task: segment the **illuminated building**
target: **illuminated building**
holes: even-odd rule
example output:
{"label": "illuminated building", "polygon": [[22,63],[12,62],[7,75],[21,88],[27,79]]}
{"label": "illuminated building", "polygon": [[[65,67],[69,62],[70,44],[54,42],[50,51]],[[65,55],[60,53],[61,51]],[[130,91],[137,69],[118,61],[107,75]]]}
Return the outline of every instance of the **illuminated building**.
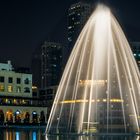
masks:
{"label": "illuminated building", "polygon": [[[0,124],[4,124],[5,123],[9,124],[16,123],[16,124],[23,123],[37,123],[44,122],[45,124],[45,121],[47,113],[46,102],[45,104],[43,100],[35,99],[34,100],[33,95],[32,88],[34,91],[35,87],[32,86],[32,74],[20,73],[13,71],[13,68],[10,61],[8,61],[8,64],[6,64],[0,63]],[[43,122],[41,118],[43,118],[44,121]]]}
{"label": "illuminated building", "polygon": [[57,85],[59,84],[60,76],[61,78],[62,66],[62,45],[58,43],[48,42],[44,42],[44,43],[41,47],[41,79],[42,77],[41,82],[41,87],[42,89],[46,89],[48,86],[52,86]]}
{"label": "illuminated building", "polygon": [[139,68],[140,70],[140,42],[132,42],[131,43],[130,42],[131,48],[133,52],[133,54],[135,58]]}
{"label": "illuminated building", "polygon": [[[136,41],[138,42],[131,42],[130,45],[133,52],[133,54],[134,56],[139,69],[140,71],[140,42]],[[140,111],[140,107],[139,105],[139,109]],[[140,103],[140,98],[139,101]]]}
{"label": "illuminated building", "polygon": [[87,3],[82,2],[76,3],[75,4],[71,5],[68,11],[68,45],[70,52],[73,47],[78,36],[86,22],[90,16],[91,13],[93,8],[92,9],[92,5]]}
{"label": "illuminated building", "polygon": [[38,48],[37,49],[33,55],[32,66],[33,80],[33,84],[39,88],[43,89],[43,90],[50,86],[58,85],[61,76],[62,70],[62,45],[58,43],[50,42],[45,41],[42,45]]}
{"label": "illuminated building", "polygon": [[32,97],[32,75],[30,74],[21,73],[17,73],[11,69],[10,70],[11,65],[9,62],[9,64],[5,64],[5,67],[2,68],[2,66],[4,65],[3,63],[0,67],[0,95],[7,96],[11,96]]}
{"label": "illuminated building", "polygon": [[43,99],[47,102],[47,117],[48,119],[52,106],[52,105],[54,101],[55,96],[57,91],[58,86],[52,86],[48,87],[46,88],[48,89],[42,90],[39,91],[39,96],[40,100],[44,100]]}

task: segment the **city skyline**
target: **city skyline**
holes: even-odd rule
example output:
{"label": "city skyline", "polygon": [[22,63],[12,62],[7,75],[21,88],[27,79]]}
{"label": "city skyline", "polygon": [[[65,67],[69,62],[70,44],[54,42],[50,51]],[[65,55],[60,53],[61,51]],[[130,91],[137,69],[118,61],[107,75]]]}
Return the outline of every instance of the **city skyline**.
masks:
{"label": "city skyline", "polygon": [[[12,60],[12,63],[14,63],[18,66],[30,66],[31,56],[36,47],[40,46],[44,41],[55,41],[59,43],[66,45],[67,41],[67,15],[68,11],[67,11],[71,4],[78,2],[78,0],[71,0],[67,1],[63,0],[61,2],[56,0],[48,1],[40,1],[42,2],[36,1],[16,1],[18,0],[12,1],[8,0],[1,3],[0,14],[1,19],[0,28],[1,32],[0,37],[0,50],[1,54],[0,61],[5,62],[8,60]],[[139,1],[135,0],[132,2],[124,0],[121,4],[120,2],[116,0],[112,2],[108,0],[107,2],[110,6],[113,11],[120,20],[121,25],[125,32],[130,42],[131,41],[139,41],[140,35],[139,36],[140,28],[140,16]],[[92,1],[93,4],[98,1]]]}

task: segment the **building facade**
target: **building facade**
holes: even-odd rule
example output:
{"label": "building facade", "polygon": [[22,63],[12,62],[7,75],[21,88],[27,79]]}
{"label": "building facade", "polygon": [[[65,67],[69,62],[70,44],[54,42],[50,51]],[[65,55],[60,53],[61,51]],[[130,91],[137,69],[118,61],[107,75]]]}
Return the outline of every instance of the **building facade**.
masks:
{"label": "building facade", "polygon": [[46,121],[47,112],[47,108],[45,102],[43,105],[43,102],[33,98],[32,89],[32,74],[20,73],[14,72],[11,64],[9,60],[7,64],[4,64],[0,63],[0,124],[4,124],[23,123],[45,123]]}
{"label": "building facade", "polygon": [[53,42],[48,42],[46,41],[38,48],[36,53],[34,53],[32,66],[33,80],[33,84],[39,88],[39,89],[43,89],[43,90],[50,86],[57,85],[58,85],[59,82],[61,77],[62,69],[62,57],[63,49],[61,44]]}
{"label": "building facade", "polygon": [[13,71],[6,69],[4,70],[0,70],[0,95],[7,96],[11,96],[28,97],[32,97],[32,75],[30,74],[17,73]]}
{"label": "building facade", "polygon": [[46,88],[48,89],[42,90],[39,91],[39,96],[40,100],[45,99],[47,103],[47,120],[49,117],[49,115],[54,101],[55,97],[58,87],[59,86],[52,86],[48,87]]}
{"label": "building facade", "polygon": [[68,10],[68,49],[71,51],[81,31],[91,14],[93,9],[93,6],[91,4],[83,2],[78,2],[80,3],[76,3],[70,6],[70,8]]}
{"label": "building facade", "polygon": [[48,42],[44,42],[44,43],[41,47],[41,88],[44,89],[45,89],[50,86],[58,85],[59,83],[62,71],[62,45],[58,43]]}
{"label": "building facade", "polygon": [[137,63],[137,64],[140,71],[140,42],[131,42],[130,45],[133,52],[133,54]]}

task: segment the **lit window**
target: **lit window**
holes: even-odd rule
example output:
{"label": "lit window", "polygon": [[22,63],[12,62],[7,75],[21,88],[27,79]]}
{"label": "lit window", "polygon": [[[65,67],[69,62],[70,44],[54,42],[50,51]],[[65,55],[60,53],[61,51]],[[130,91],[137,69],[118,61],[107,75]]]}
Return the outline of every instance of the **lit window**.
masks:
{"label": "lit window", "polygon": [[1,85],[0,83],[0,91],[4,91],[4,85]]}
{"label": "lit window", "polygon": [[54,65],[53,63],[53,67],[56,67],[55,63]]}
{"label": "lit window", "polygon": [[136,56],[136,54],[133,55]]}
{"label": "lit window", "polygon": [[18,104],[18,103],[16,99],[14,99],[14,104]]}
{"label": "lit window", "polygon": [[22,100],[22,103],[25,104],[26,103],[25,100]]}
{"label": "lit window", "polygon": [[8,92],[12,92],[13,90],[13,86],[9,85],[8,88]]}
{"label": "lit window", "polygon": [[72,27],[73,26],[69,26],[68,29],[71,29]]}
{"label": "lit window", "polygon": [[16,87],[16,92],[19,93],[21,92],[21,87],[19,86]]}

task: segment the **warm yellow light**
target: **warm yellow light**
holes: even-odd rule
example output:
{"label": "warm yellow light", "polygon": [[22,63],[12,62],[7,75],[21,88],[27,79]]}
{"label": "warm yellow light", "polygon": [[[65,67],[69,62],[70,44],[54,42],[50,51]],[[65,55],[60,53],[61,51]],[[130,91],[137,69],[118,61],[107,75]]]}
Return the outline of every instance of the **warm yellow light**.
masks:
{"label": "warm yellow light", "polygon": [[95,100],[91,100],[91,102],[95,102]]}
{"label": "warm yellow light", "polygon": [[22,104],[26,104],[26,100],[22,100]]}
{"label": "warm yellow light", "polygon": [[[134,114],[130,114],[129,117],[135,117],[135,115]],[[137,116],[138,119],[140,119],[140,116]]]}
{"label": "warm yellow light", "polygon": [[14,99],[14,103],[17,103],[17,101],[18,100]]}
{"label": "warm yellow light", "polygon": [[89,101],[87,100],[75,100],[76,103],[87,102]]}
{"label": "warm yellow light", "polygon": [[107,82],[107,80],[79,80],[79,84],[82,85],[100,85],[104,86]]}
{"label": "warm yellow light", "polygon": [[8,111],[5,113],[8,115],[12,114],[12,112]]}
{"label": "warm yellow light", "polygon": [[105,99],[103,99],[103,102],[107,102],[107,100]]}
{"label": "warm yellow light", "polygon": [[37,86],[32,86],[32,89],[37,89]]}
{"label": "warm yellow light", "polygon": [[97,102],[100,102],[99,98],[98,100],[97,98]]}
{"label": "warm yellow light", "polygon": [[123,102],[123,100],[119,99],[110,99],[110,102]]}
{"label": "warm yellow light", "polygon": [[[77,99],[79,100],[65,100],[60,102],[61,104],[65,104],[76,103],[86,103],[91,101],[87,100]],[[124,101],[120,99],[110,99],[110,102],[118,103],[122,103]],[[107,102],[107,99],[101,99],[103,100],[98,99],[96,100],[92,99],[91,102],[96,102],[94,101],[99,102]]]}
{"label": "warm yellow light", "polygon": [[4,91],[4,85],[0,84],[0,91]]}
{"label": "warm yellow light", "polygon": [[8,92],[12,92],[13,90],[13,86],[9,85],[8,88]]}

